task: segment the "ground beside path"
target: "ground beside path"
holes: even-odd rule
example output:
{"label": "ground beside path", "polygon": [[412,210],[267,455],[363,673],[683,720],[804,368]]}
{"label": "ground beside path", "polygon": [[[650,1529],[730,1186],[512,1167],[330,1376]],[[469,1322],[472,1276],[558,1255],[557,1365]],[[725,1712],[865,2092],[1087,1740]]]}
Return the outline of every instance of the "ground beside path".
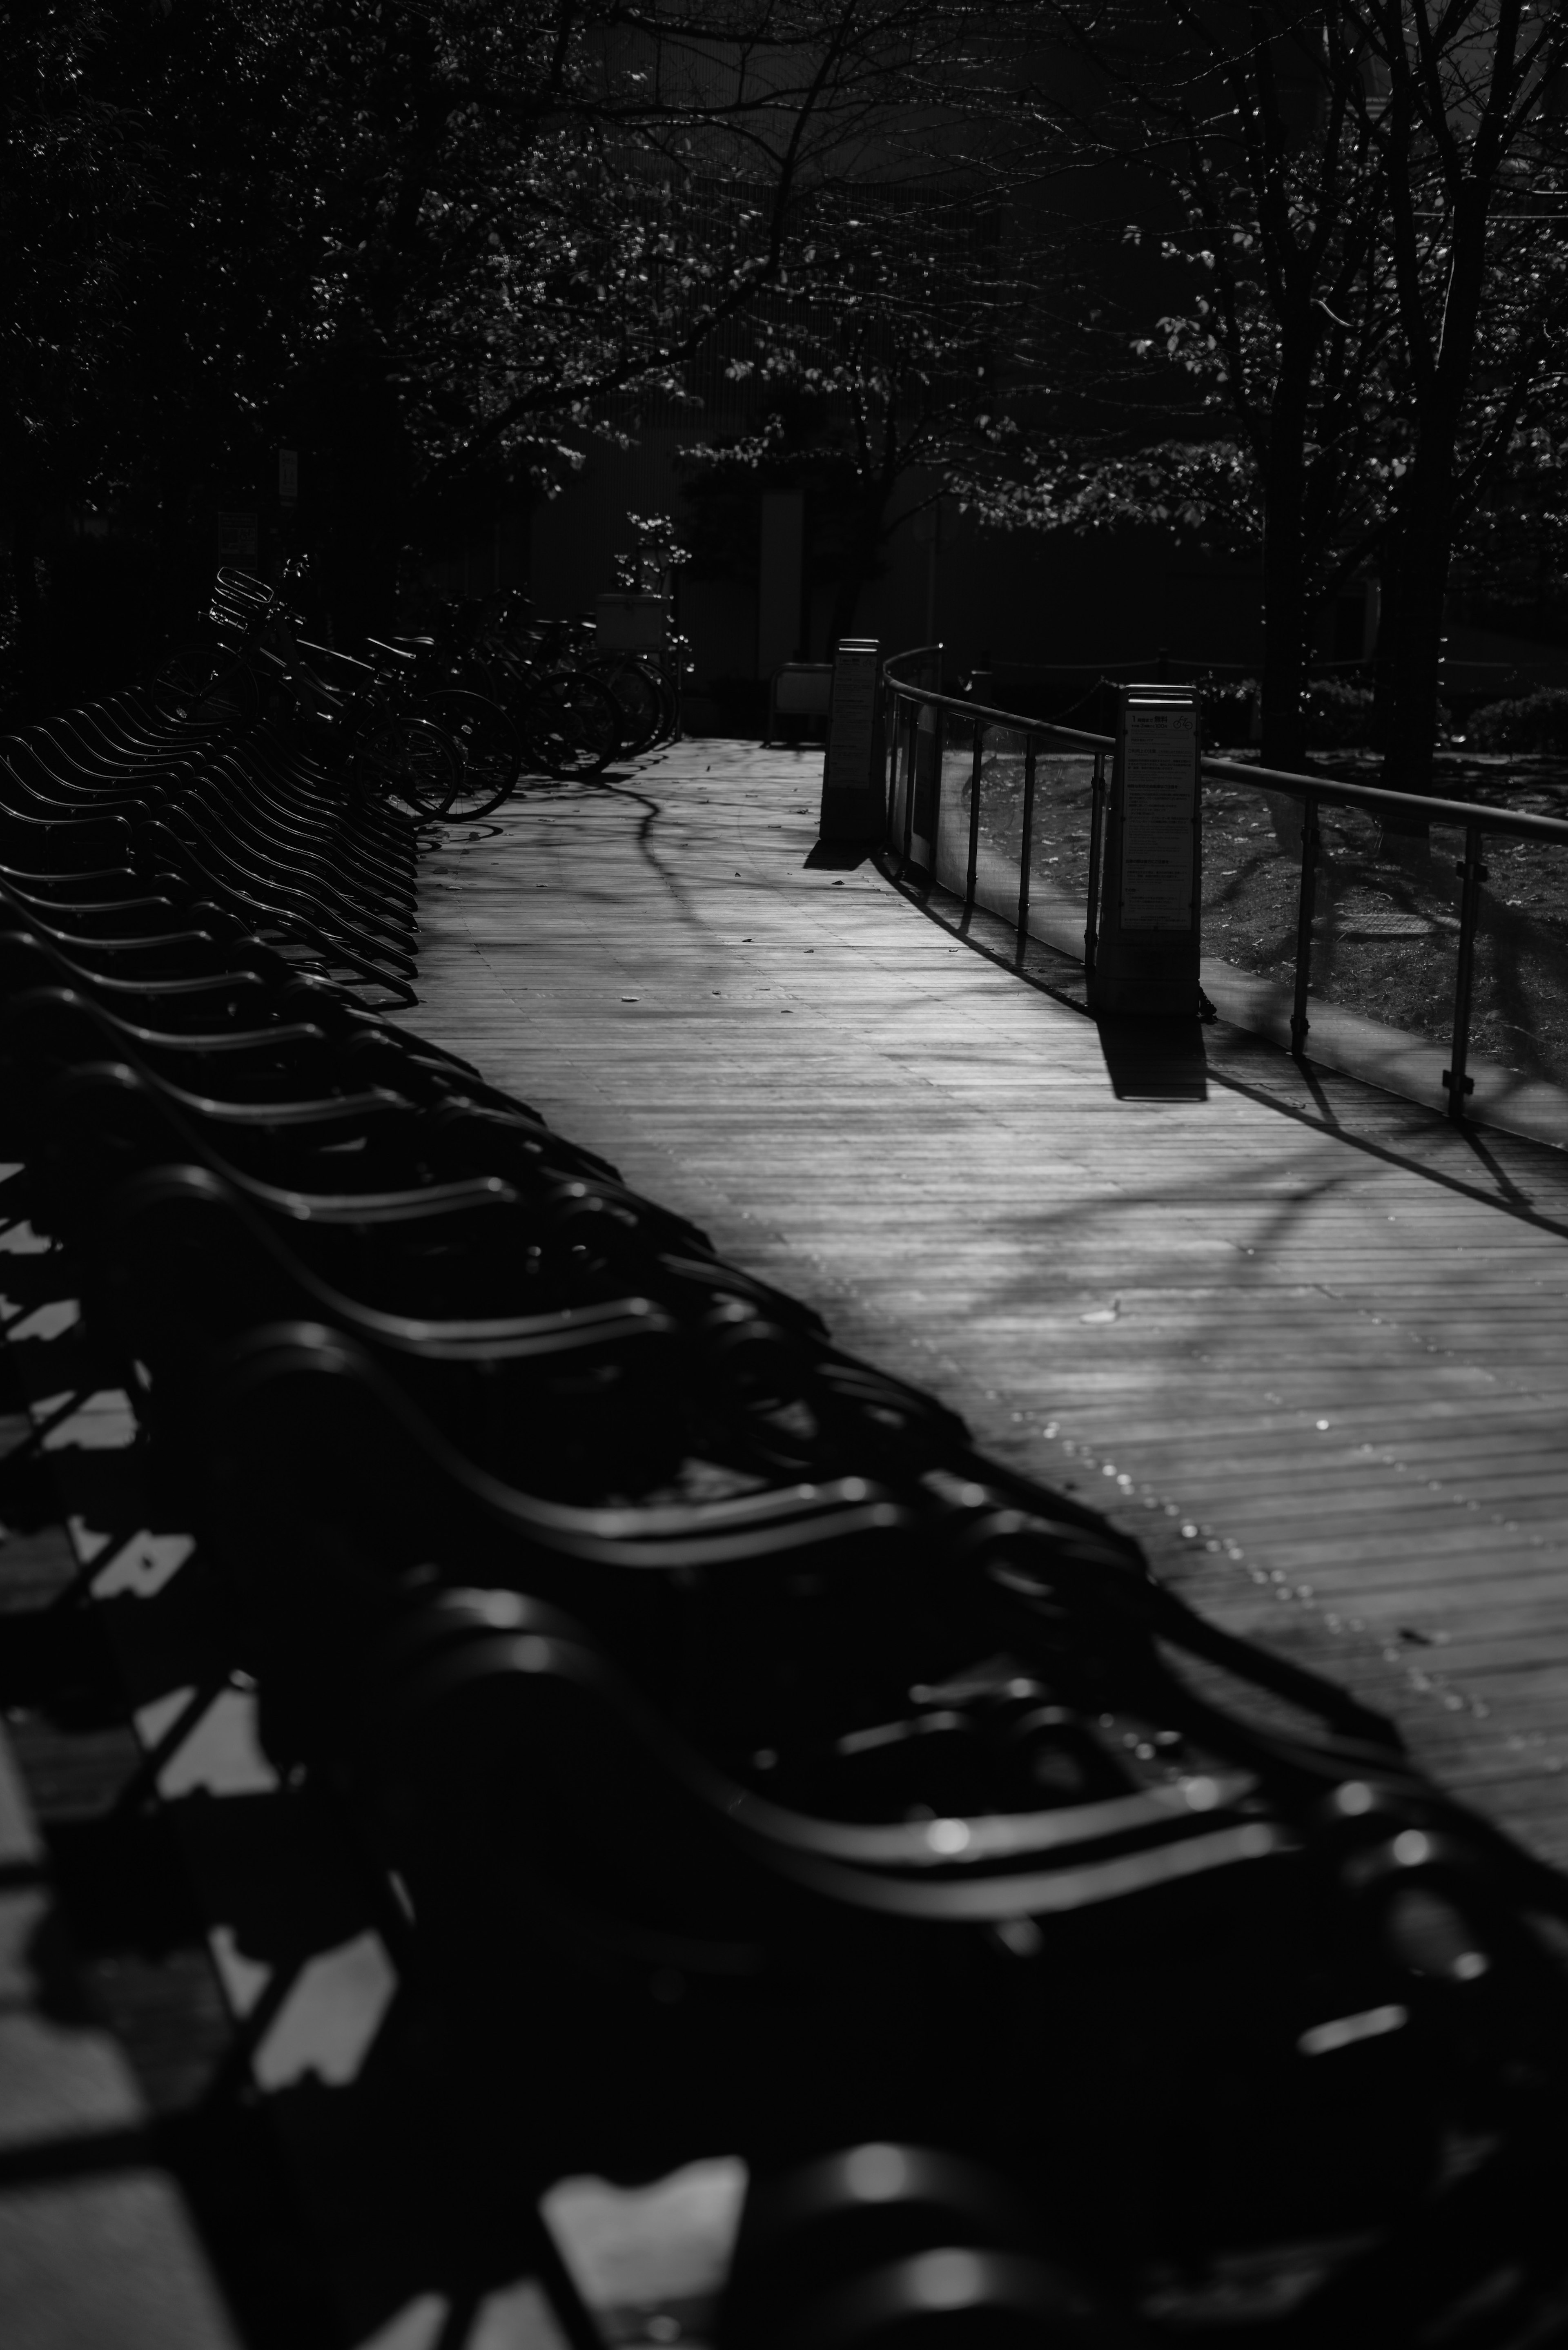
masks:
{"label": "ground beside path", "polygon": [[1145,1538],[1158,1568],[1216,1618],[1327,1671],[1396,1714],[1424,1761],[1546,1856],[1568,1864],[1568,1159],[1531,1145],[1462,1140],[1426,1112],[1293,1066],[1258,1041],[1213,1035],[1206,1099],[1116,1099],[1095,1024],[931,920],[868,863],[848,871],[812,865],[821,758],[699,739],[601,785],[529,794],[486,825],[459,828],[425,867],[420,1008],[406,1018],[618,1164],[632,1184],[696,1219],[723,1253],[820,1307],[841,1344],[940,1394],[999,1458],[1093,1500]]}

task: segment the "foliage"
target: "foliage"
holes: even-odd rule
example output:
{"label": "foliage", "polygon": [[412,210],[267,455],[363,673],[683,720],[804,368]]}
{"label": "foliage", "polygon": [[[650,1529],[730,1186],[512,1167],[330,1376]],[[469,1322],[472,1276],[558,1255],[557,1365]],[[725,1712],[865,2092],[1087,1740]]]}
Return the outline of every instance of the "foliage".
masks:
{"label": "foliage", "polygon": [[1482,753],[1542,753],[1568,754],[1568,688],[1544,687],[1524,696],[1483,705],[1471,715],[1466,729],[1467,747]]}
{"label": "foliage", "polygon": [[1561,381],[1543,390],[1540,406],[1546,411],[1517,430],[1481,492],[1464,513],[1456,553],[1455,585],[1461,618],[1532,637],[1568,642],[1568,406]]}
{"label": "foliage", "polygon": [[1375,698],[1371,689],[1339,679],[1314,679],[1303,700],[1306,738],[1311,746],[1326,748],[1363,748],[1371,743]]}
{"label": "foliage", "polygon": [[917,190],[901,184],[818,189],[794,211],[776,279],[731,346],[726,372],[746,417],[737,431],[693,442],[685,452],[711,516],[721,511],[715,485],[724,478],[803,485],[810,492],[814,571],[837,588],[829,639],[852,629],[859,589],[880,572],[891,531],[949,501],[1005,525],[1014,520],[1015,486],[1037,464],[1021,412],[1050,377],[1051,355],[1041,311],[1042,245],[1027,241],[1027,221],[979,202],[973,184],[945,190],[928,177]]}
{"label": "foliage", "polygon": [[1226,751],[1246,747],[1252,741],[1252,726],[1260,691],[1257,680],[1249,678],[1239,680],[1210,674],[1197,679],[1202,736],[1206,749]]}
{"label": "foliage", "polygon": [[0,16],[0,244],[7,256],[0,300],[0,484],[12,563],[0,639],[0,675],[6,689],[40,671],[47,654],[48,576],[43,518],[51,505],[104,494],[125,459],[139,412],[134,369],[137,306],[146,277],[141,257],[160,158],[151,129],[137,109],[102,85],[114,27],[110,11],[88,0],[64,0],[51,10],[26,9]]}
{"label": "foliage", "polygon": [[[1312,748],[1333,749],[1365,747],[1370,743],[1375,696],[1367,686],[1331,676],[1312,681],[1303,693],[1303,703],[1305,740]],[[1198,681],[1205,743],[1211,747],[1238,748],[1251,743],[1261,685],[1252,678],[1239,681],[1209,677]]]}
{"label": "foliage", "polygon": [[0,35],[8,148],[0,173],[0,222],[25,261],[0,295],[0,351],[11,437],[9,473],[27,515],[10,525],[18,604],[27,604],[37,536],[50,506],[140,504],[166,551],[195,536],[213,504],[257,504],[277,443],[296,446],[320,577],[350,625],[372,619],[392,598],[400,546],[456,532],[504,494],[538,495],[579,463],[594,433],[618,430],[612,404],[653,390],[679,396],[691,354],[777,274],[786,221],[805,189],[825,185],[870,139],[895,71],[936,57],[952,25],[925,35],[919,0],[699,0],[647,15],[611,0],[152,0],[147,8],[65,0],[53,11],[22,11]]}
{"label": "foliage", "polygon": [[1153,432],[1125,373],[1107,379],[1107,412],[1054,455],[1022,496],[1043,518],[1085,529],[1156,515],[1183,523],[1216,545],[1262,547],[1269,631],[1263,679],[1265,726],[1277,761],[1295,744],[1314,608],[1367,564],[1382,572],[1389,722],[1412,783],[1431,745],[1443,588],[1454,538],[1474,536],[1493,483],[1562,399],[1561,328],[1568,317],[1568,256],[1559,233],[1558,132],[1542,100],[1563,51],[1561,10],[1533,16],[1510,0],[1278,0],[1244,16],[1204,0],[1123,0],[1107,7],[1048,0],[1048,18],[1081,76],[1042,70],[1032,102],[1101,174],[1106,223],[1118,204],[1133,250],[1157,257],[1167,288],[1158,326],[1127,332],[1160,420]]}
{"label": "foliage", "polygon": [[97,87],[110,36],[108,11],[81,0],[79,5],[17,12],[0,20],[0,234],[7,257],[7,290],[0,316],[0,427],[5,433],[8,469],[20,463],[29,473],[58,464],[89,479],[98,466],[109,409],[97,396],[105,376],[128,351],[137,282],[136,252],[158,159],[148,126],[136,110]]}
{"label": "foliage", "polygon": [[626,519],[635,537],[635,548],[613,556],[612,585],[622,590],[669,593],[672,572],[691,562],[691,551],[680,544],[672,517],[664,514],[643,516],[629,513]]}

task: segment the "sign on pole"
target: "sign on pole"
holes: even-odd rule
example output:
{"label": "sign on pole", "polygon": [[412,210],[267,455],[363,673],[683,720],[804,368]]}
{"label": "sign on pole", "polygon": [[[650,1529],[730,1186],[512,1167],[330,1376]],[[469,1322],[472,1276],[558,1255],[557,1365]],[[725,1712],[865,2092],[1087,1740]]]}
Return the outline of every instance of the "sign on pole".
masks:
{"label": "sign on pole", "polygon": [[662,651],[669,640],[669,606],[663,595],[651,592],[618,590],[596,596],[596,644],[606,650]]}
{"label": "sign on pole", "polygon": [[869,840],[879,837],[884,826],[880,707],[880,652],[877,639],[842,639],[836,650],[830,696],[819,830],[823,839]]}
{"label": "sign on pole", "polygon": [[217,514],[217,549],[219,561],[225,564],[254,567],[258,558],[258,516],[256,513],[223,510]]}
{"label": "sign on pole", "polygon": [[1106,847],[1100,881],[1098,936],[1089,993],[1092,1011],[1167,1017],[1193,1017],[1199,1010],[1200,940],[1200,738],[1196,689],[1187,686],[1132,684],[1119,689]]}

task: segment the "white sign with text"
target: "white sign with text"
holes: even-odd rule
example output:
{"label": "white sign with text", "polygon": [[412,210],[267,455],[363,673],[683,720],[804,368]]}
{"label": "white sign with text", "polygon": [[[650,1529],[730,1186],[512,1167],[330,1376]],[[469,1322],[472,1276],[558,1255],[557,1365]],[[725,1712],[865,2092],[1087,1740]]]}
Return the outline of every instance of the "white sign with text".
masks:
{"label": "white sign with text", "polygon": [[1137,704],[1129,702],[1125,714],[1125,754],[1121,840],[1120,920],[1123,929],[1187,931],[1192,926],[1194,870],[1198,712],[1190,703]]}

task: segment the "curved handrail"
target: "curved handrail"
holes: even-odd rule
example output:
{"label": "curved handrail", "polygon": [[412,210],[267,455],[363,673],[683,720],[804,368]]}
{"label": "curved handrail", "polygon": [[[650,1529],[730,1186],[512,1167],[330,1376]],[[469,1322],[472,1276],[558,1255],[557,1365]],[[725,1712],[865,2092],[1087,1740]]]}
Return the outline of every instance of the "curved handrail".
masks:
{"label": "curved handrail", "polygon": [[[1451,1119],[1463,1122],[1465,1098],[1475,1084],[1467,1074],[1476,938],[1481,906],[1481,843],[1488,834],[1568,848],[1568,819],[1270,768],[1204,754],[1199,764],[1204,781],[1244,786],[1272,798],[1287,797],[1301,804],[1300,879],[1291,1037],[1293,1055],[1305,1055],[1320,839],[1315,817],[1321,804],[1361,809],[1372,816],[1463,828],[1466,852],[1457,869],[1462,880],[1449,1066],[1441,1073]],[[981,730],[996,725],[1024,736],[1026,754],[1025,818],[1020,850],[1018,931],[1020,957],[1028,933],[1030,827],[1036,747],[1044,742],[1090,752],[1096,757],[1084,964],[1092,972],[1096,957],[1106,761],[1116,746],[1110,736],[1030,717],[943,691],[898,673],[914,662],[933,666],[940,678],[940,644],[905,649],[884,662],[887,818],[892,822],[901,712],[907,712],[909,771],[905,779],[902,855],[908,858],[914,786],[914,742],[920,712],[929,711],[936,724],[950,711],[976,727],[975,775],[980,774]],[[975,904],[980,827],[979,789],[971,797],[966,905]]]}
{"label": "curved handrail", "polygon": [[[1314,774],[1302,775],[1204,754],[1199,763],[1203,776],[1292,796],[1365,808],[1373,813],[1387,812],[1568,846],[1568,820],[1360,784]],[[940,645],[909,649],[889,657],[883,669],[885,685],[898,697],[1033,735],[1045,735],[1075,746],[1109,754],[1115,747],[1111,736],[1032,718],[971,700],[923,688],[892,674],[894,663],[942,651]]]}

